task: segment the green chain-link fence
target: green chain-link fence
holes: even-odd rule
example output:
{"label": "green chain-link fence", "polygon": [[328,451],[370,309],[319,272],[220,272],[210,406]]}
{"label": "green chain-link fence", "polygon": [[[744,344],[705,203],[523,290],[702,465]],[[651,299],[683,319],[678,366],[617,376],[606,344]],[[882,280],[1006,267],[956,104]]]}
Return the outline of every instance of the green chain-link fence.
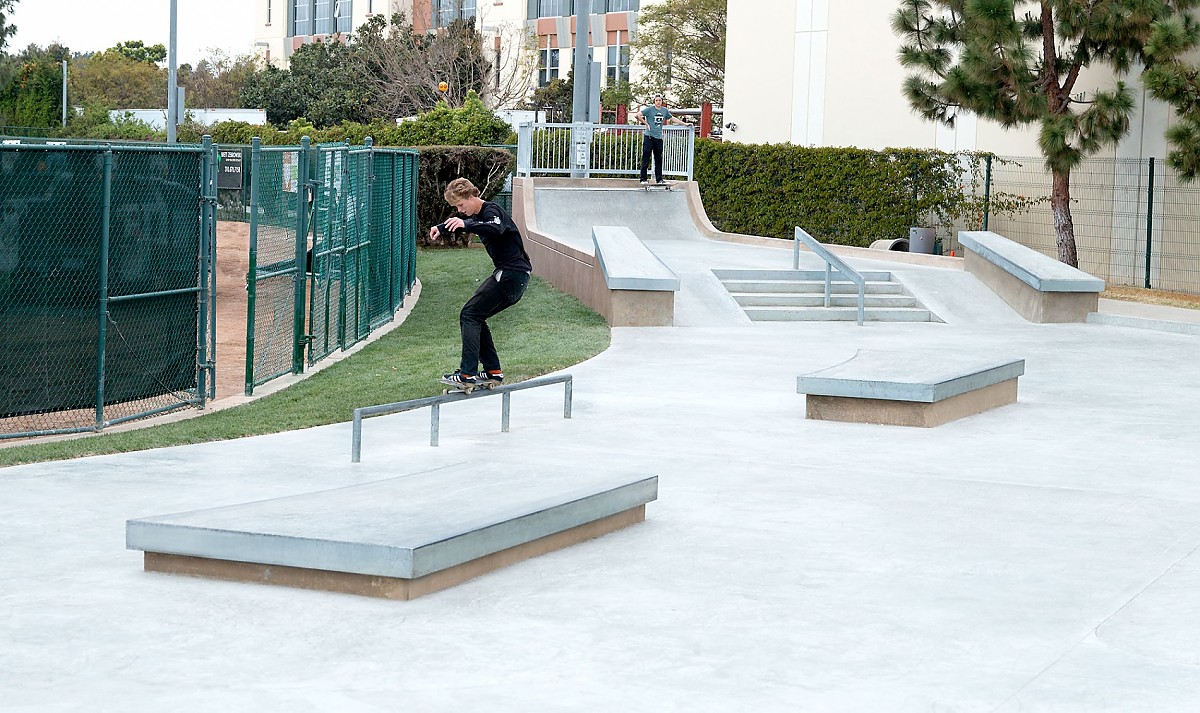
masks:
{"label": "green chain-link fence", "polygon": [[151,146],[0,143],[0,438],[86,431],[191,404],[201,405],[212,396],[214,335],[212,258],[215,244],[215,154],[212,146]]}
{"label": "green chain-link fence", "polygon": [[348,348],[391,319],[415,283],[417,151],[373,148],[369,139],[360,148],[339,144],[279,148],[252,146],[249,172],[250,258],[247,345],[246,394],[252,393],[254,387],[287,373],[295,373],[340,349]]}

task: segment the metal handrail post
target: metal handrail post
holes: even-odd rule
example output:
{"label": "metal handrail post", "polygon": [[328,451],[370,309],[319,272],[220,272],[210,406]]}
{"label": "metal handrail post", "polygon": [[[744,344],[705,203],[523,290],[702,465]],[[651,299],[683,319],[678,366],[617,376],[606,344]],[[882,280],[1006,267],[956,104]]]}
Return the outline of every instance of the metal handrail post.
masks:
{"label": "metal handrail post", "polygon": [[842,275],[858,287],[859,295],[858,325],[862,325],[865,319],[865,280],[861,275],[819,242],[806,233],[803,229],[797,226],[795,230],[794,261],[798,258],[799,241],[804,241],[806,246],[825,261],[825,307],[830,306],[831,284],[831,272],[834,268]]}

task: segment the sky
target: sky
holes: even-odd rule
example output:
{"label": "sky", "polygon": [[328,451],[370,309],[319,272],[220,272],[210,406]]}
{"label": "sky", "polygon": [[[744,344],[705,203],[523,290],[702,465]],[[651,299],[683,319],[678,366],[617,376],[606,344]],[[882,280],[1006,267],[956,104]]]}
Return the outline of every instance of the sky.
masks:
{"label": "sky", "polygon": [[[21,50],[32,43],[44,46],[57,41],[75,52],[101,51],[123,41],[141,40],[148,45],[169,43],[170,0],[118,0],[114,3],[95,0],[18,0],[7,22],[17,26],[17,33],[9,38],[4,51],[11,53]],[[206,55],[209,47],[219,48],[230,55],[249,54],[253,48],[255,0],[177,0],[178,22],[177,26],[178,64],[193,64]]]}

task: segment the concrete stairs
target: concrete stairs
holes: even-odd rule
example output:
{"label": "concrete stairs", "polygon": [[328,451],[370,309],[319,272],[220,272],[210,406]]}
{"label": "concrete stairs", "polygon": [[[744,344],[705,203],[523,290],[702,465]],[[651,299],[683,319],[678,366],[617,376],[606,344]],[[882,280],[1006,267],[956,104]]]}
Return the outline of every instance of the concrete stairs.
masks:
{"label": "concrete stairs", "polygon": [[[750,319],[756,321],[855,321],[857,317],[857,285],[833,272],[830,307],[824,306],[824,271],[797,270],[716,269],[712,272],[723,284]],[[938,318],[905,289],[888,271],[862,271],[865,281],[864,318],[869,321],[918,322],[941,322]]]}

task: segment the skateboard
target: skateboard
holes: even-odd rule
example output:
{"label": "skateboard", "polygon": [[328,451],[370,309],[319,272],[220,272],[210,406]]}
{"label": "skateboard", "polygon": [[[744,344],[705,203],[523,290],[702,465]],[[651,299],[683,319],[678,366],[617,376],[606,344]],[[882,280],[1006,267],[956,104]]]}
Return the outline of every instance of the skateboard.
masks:
{"label": "skateboard", "polygon": [[439,378],[438,381],[449,386],[442,390],[442,395],[447,395],[453,392],[460,392],[469,395],[478,390],[491,390],[498,384],[493,381],[485,381],[474,384],[463,384],[451,381],[444,378]]}
{"label": "skateboard", "polygon": [[658,183],[648,183],[645,185],[641,186],[644,191],[648,192],[652,189],[658,189],[670,191],[672,189],[673,183],[665,182],[660,184]]}

